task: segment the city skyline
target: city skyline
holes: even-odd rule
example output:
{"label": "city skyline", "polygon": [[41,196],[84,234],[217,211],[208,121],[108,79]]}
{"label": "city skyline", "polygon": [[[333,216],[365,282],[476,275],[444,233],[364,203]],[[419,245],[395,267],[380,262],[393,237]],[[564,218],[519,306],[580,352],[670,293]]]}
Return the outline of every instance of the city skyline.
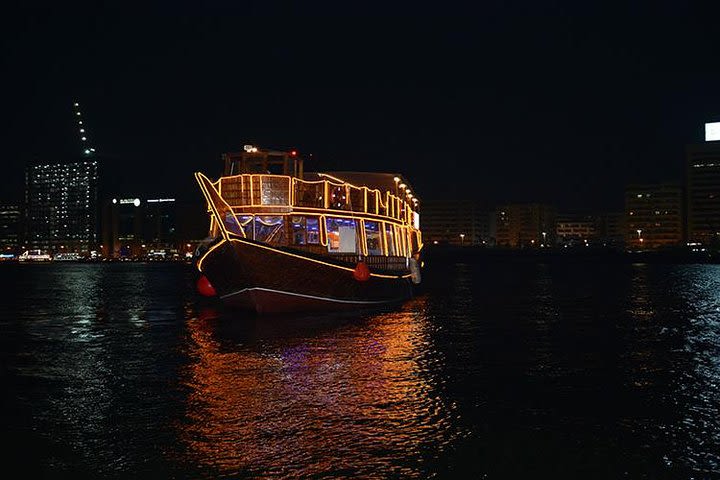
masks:
{"label": "city skyline", "polygon": [[54,162],[82,152],[73,120],[73,102],[81,103],[89,134],[98,154],[144,174],[126,176],[126,188],[200,198],[191,174],[198,170],[217,177],[222,167],[220,155],[252,142],[267,148],[294,149],[309,157],[308,170],[372,170],[400,172],[411,179],[421,200],[456,195],[496,203],[536,201],[555,204],[560,210],[621,210],[625,187],[633,183],[683,182],[686,145],[703,142],[703,123],[718,120],[717,64],[708,22],[687,6],[678,11],[664,5],[653,10],[566,6],[543,8],[524,5],[524,9],[496,6],[432,16],[426,11],[373,16],[368,12],[298,12],[291,18],[269,11],[232,9],[151,11],[143,20],[111,11],[96,13],[17,12],[2,37],[4,66],[13,73],[3,96],[10,112],[3,130],[8,202],[22,197],[23,171],[30,161]]}

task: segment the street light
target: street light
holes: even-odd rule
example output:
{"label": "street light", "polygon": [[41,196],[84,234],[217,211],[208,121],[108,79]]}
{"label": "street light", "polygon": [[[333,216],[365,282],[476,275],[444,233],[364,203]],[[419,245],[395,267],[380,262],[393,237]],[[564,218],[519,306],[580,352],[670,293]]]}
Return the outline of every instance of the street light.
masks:
{"label": "street light", "polygon": [[546,237],[547,233],[543,231],[542,233],[543,239],[543,245],[542,245],[543,247],[546,246]]}
{"label": "street light", "polygon": [[465,245],[464,244],[464,239],[465,235],[466,234],[462,233],[460,235],[461,242],[461,246]]}
{"label": "street light", "polygon": [[641,235],[642,231],[641,229],[637,229],[638,236],[638,240],[639,244],[642,244],[644,240]]}

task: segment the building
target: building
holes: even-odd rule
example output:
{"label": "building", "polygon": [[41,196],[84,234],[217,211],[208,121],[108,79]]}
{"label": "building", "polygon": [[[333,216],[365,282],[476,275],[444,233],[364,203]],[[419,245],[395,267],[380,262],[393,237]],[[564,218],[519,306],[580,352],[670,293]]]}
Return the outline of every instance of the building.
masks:
{"label": "building", "polygon": [[531,248],[548,247],[556,244],[556,212],[553,206],[535,203],[528,204],[510,204],[498,207],[496,211],[496,238],[497,246],[516,248]]}
{"label": "building", "polygon": [[143,221],[143,236],[146,243],[154,247],[161,248],[171,248],[175,247],[178,240],[177,231],[177,215],[176,200],[173,198],[149,198],[145,202]]}
{"label": "building", "polygon": [[556,218],[556,230],[555,232],[557,244],[564,247],[583,246],[594,244],[597,238],[597,218],[591,215],[575,213],[565,213],[563,214],[558,214]]}
{"label": "building", "polygon": [[0,254],[18,254],[21,246],[22,238],[22,232],[21,228],[22,222],[22,212],[19,204],[2,204],[0,207]]}
{"label": "building", "polygon": [[106,202],[103,211],[102,245],[103,255],[113,258],[165,258],[177,254],[184,255],[191,247],[186,244],[187,240],[179,238],[177,228],[177,207],[175,198],[156,198],[142,199],[131,195],[124,198],[112,198]]}
{"label": "building", "polygon": [[597,240],[601,246],[616,249],[624,249],[625,245],[625,234],[627,230],[626,212],[607,212],[596,215],[596,226]]}
{"label": "building", "polygon": [[77,252],[86,254],[97,248],[99,228],[98,192],[99,178],[99,171],[97,159],[89,158],[63,163],[43,163],[26,167],[26,208],[25,237],[28,248],[45,250],[52,253],[59,252]]}
{"label": "building", "polygon": [[467,200],[447,200],[431,201],[427,200],[421,203],[420,221],[423,238],[423,242],[427,244],[434,243],[465,246],[480,245],[491,245],[494,241],[494,226],[492,220],[491,210],[482,207],[478,202]]}
{"label": "building", "polygon": [[718,246],[720,242],[720,141],[709,141],[703,144],[688,145],[686,149],[686,164],[687,242]]}
{"label": "building", "polygon": [[683,211],[683,190],[681,186],[672,184],[647,184],[645,185],[629,185],[626,189],[625,199],[627,228],[625,234],[625,243],[627,248],[634,249],[647,249],[677,246],[682,244],[684,232]]}

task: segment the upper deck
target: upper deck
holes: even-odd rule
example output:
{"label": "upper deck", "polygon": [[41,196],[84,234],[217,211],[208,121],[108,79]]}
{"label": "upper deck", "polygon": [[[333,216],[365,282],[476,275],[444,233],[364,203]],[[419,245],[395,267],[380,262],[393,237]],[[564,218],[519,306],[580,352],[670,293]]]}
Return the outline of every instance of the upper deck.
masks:
{"label": "upper deck", "polygon": [[223,154],[226,174],[213,184],[227,204],[238,214],[279,214],[295,212],[318,213],[344,213],[359,217],[387,220],[419,228],[418,209],[418,199],[413,194],[408,182],[400,174],[359,172],[303,173],[303,158],[294,151],[286,152],[262,150],[248,145],[243,152]]}

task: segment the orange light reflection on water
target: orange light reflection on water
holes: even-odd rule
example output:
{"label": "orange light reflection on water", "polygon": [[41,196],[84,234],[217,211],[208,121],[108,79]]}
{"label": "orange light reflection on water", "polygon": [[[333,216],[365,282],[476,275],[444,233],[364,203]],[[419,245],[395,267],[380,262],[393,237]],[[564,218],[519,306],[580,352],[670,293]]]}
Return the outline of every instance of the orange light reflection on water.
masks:
{"label": "orange light reflection on water", "polygon": [[[323,326],[295,334],[276,324],[263,331],[262,323],[276,320],[213,318],[212,311],[191,320],[188,325],[192,340],[191,362],[185,378],[190,391],[187,403],[187,421],[181,427],[180,435],[196,462],[224,474],[261,475],[315,475],[322,474],[359,476],[388,475],[419,476],[418,464],[423,445],[441,446],[449,426],[449,412],[435,391],[437,381],[426,365],[428,357],[427,321],[422,315],[423,299],[417,299],[402,311],[381,314],[364,319],[342,320],[339,326]],[[222,332],[219,321],[254,321],[260,329],[239,336]]]}

